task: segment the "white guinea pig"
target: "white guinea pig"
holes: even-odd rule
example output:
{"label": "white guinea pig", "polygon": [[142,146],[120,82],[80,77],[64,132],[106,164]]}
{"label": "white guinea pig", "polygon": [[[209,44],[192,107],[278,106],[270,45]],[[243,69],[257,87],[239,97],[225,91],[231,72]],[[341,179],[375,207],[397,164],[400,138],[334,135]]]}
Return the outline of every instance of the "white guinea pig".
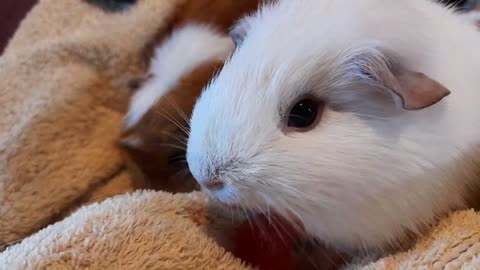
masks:
{"label": "white guinea pig", "polygon": [[191,172],[210,196],[221,203],[267,212],[271,210],[301,221],[308,232],[336,248],[351,252],[361,250],[371,251],[396,245],[408,235],[417,232],[451,210],[466,207],[469,194],[480,185],[480,153],[477,147],[480,143],[480,50],[480,37],[476,28],[451,10],[431,1],[421,0],[279,0],[245,19],[232,31],[237,45],[236,52],[202,95],[193,111],[187,153],[187,159]]}

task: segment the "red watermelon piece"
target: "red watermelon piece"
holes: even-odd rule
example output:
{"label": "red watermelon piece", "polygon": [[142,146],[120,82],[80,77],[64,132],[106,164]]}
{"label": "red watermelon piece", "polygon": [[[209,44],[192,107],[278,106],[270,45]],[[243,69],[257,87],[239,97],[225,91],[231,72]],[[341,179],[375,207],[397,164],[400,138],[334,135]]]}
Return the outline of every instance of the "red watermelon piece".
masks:
{"label": "red watermelon piece", "polygon": [[288,270],[293,268],[293,251],[295,243],[295,238],[300,235],[294,226],[279,217],[270,219],[264,215],[259,215],[253,219],[244,222],[236,229],[236,250],[235,255],[250,264],[257,267],[261,270]]}

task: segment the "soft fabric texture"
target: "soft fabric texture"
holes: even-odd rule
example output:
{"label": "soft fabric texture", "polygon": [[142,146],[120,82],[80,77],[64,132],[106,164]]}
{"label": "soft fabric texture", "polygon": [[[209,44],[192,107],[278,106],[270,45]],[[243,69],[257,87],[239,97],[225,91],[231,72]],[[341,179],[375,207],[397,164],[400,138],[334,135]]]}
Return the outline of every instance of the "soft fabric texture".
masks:
{"label": "soft fabric texture", "polygon": [[[119,13],[108,13],[78,0],[41,0],[25,19],[0,60],[0,179],[0,246],[8,248],[0,254],[0,268],[5,269],[201,269],[249,269],[246,265],[228,253],[231,234],[230,217],[218,209],[211,207],[200,193],[170,195],[166,193],[150,191],[134,191],[145,187],[145,183],[130,177],[123,154],[116,146],[127,101],[126,82],[146,69],[140,59],[141,51],[157,32],[168,26],[169,16],[182,0],[142,0],[132,8]],[[480,216],[472,211],[457,212],[443,221],[410,251],[386,258],[363,269],[471,269],[480,263]]]}

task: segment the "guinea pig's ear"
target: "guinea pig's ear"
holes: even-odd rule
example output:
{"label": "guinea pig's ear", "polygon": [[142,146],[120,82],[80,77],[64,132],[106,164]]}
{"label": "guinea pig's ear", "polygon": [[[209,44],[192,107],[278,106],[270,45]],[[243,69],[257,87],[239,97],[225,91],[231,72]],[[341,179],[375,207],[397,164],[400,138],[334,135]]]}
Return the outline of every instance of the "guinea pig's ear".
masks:
{"label": "guinea pig's ear", "polygon": [[450,94],[449,90],[441,84],[435,80],[422,73],[404,68],[391,54],[385,53],[380,50],[374,49],[370,49],[354,57],[354,65],[362,78],[367,81],[399,97],[402,103],[403,108],[407,110],[420,110],[432,106]]}
{"label": "guinea pig's ear", "polygon": [[404,109],[411,110],[420,110],[432,106],[450,94],[450,91],[441,84],[425,75],[425,74],[413,71],[400,69],[393,73],[396,79],[396,82],[390,86],[391,91],[402,99]]}
{"label": "guinea pig's ear", "polygon": [[229,34],[235,46],[235,48],[240,47],[243,42],[245,38],[252,26],[252,21],[253,17],[247,16],[239,21],[231,30]]}

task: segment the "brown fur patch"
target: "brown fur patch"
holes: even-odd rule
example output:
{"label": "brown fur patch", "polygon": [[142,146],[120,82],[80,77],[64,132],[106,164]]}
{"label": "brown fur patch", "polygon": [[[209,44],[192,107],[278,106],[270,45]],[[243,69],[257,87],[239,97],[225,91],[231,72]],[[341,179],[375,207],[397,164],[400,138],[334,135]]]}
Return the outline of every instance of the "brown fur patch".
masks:
{"label": "brown fur patch", "polygon": [[[182,77],[175,88],[152,107],[137,125],[123,134],[123,138],[130,136],[137,136],[143,143],[137,147],[126,146],[130,159],[134,163],[139,175],[147,178],[151,184],[151,188],[166,190],[172,192],[186,192],[197,188],[196,183],[188,172],[187,164],[180,159],[185,153],[187,134],[183,129],[189,129],[188,121],[194,105],[203,88],[223,65],[223,62],[210,62],[199,67],[189,74]],[[171,160],[177,157],[177,161]]]}
{"label": "brown fur patch", "polygon": [[[143,144],[133,147],[123,144],[126,150],[129,167],[134,170],[133,177],[146,178],[151,188],[165,190],[172,192],[187,192],[197,188],[197,183],[190,174],[186,163],[174,165],[171,158],[179,158],[177,163],[182,163],[181,156],[185,154],[185,150],[180,148],[186,148],[187,135],[177,124],[187,127],[189,126],[188,119],[195,103],[202,90],[218,70],[224,65],[220,62],[214,62],[199,66],[192,72],[183,76],[174,89],[153,106],[137,125],[123,134],[121,140],[131,136],[137,136]],[[236,22],[244,16],[255,11],[265,0],[188,0],[179,6],[172,16],[168,27],[160,29],[154,38],[145,47],[141,56],[142,61],[146,67],[150,62],[156,47],[160,44],[176,29],[188,23],[208,24],[215,28],[222,33],[227,34]],[[133,81],[128,85],[133,94],[147,80],[152,77],[148,74]]]}
{"label": "brown fur patch", "polygon": [[153,40],[146,45],[142,58],[147,62],[150,60],[156,47],[162,42],[176,29],[190,23],[207,24],[213,27],[222,33],[227,34],[237,21],[243,17],[257,10],[258,7],[268,0],[187,0],[184,4],[179,6],[176,11],[171,20],[170,28],[159,31]]}

